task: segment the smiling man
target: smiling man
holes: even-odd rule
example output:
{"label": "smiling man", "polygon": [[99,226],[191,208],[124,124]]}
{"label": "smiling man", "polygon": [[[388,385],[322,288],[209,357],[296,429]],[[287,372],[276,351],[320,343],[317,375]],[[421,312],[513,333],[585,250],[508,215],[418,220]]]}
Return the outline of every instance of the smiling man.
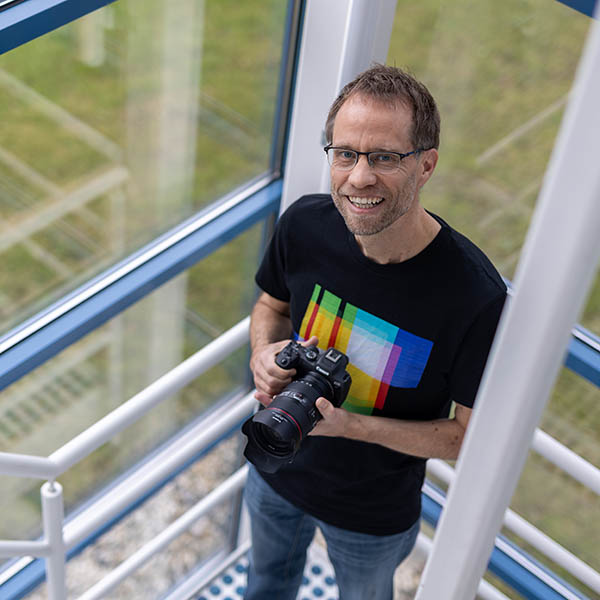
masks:
{"label": "smiling man", "polygon": [[306,551],[317,526],[323,531],[342,600],[392,600],[394,570],[413,548],[419,528],[420,494],[427,457],[457,458],[507,291],[501,278],[487,258],[475,245],[421,205],[418,195],[435,170],[438,159],[440,119],[435,102],[425,86],[400,69],[376,65],[346,85],[332,106],[325,125],[328,142],[325,150],[331,170],[331,195],[303,196],[281,216],[256,278],[262,293],[251,315],[251,366],[259,400],[265,406],[290,382],[294,372],[277,367],[274,356],[293,338],[323,348],[334,347],[348,355],[352,387],[339,409],[322,397],[316,403],[323,418],[303,443],[293,461],[274,474],[260,473],[252,466],[244,496],[251,516],[253,542],[246,599],[251,600],[294,600],[301,581]]}

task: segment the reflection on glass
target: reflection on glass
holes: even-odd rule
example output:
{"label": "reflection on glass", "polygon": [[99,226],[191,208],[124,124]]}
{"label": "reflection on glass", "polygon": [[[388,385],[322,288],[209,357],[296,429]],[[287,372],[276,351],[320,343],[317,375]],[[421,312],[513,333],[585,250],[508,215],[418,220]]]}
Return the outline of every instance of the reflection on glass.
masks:
{"label": "reflection on glass", "polygon": [[0,336],[36,312],[229,191],[269,169],[269,164],[286,4],[277,0],[253,0],[242,3],[225,0],[125,0],[108,6],[0,57],[0,315]]}
{"label": "reflection on glass", "polygon": [[[3,391],[0,401],[0,451],[47,456],[248,315],[254,298],[254,276],[263,228],[260,223],[174,279]],[[174,395],[59,478],[64,490],[67,516],[76,507],[222,399],[247,388],[247,349],[242,348]],[[31,537],[40,533],[39,482],[35,480],[3,477],[0,498],[0,514],[9,514],[12,518],[0,520],[0,539]]]}
{"label": "reflection on glass", "polygon": [[[441,106],[442,128],[440,159],[435,175],[423,190],[422,198],[426,207],[440,214],[484,249],[505,277],[512,278],[556,137],[591,19],[559,3],[542,0],[494,2],[424,0],[418,3],[399,0],[388,63],[409,68],[428,85]],[[596,497],[540,457],[532,453],[513,499],[515,510],[599,571],[600,559],[595,540],[599,539]],[[564,368],[541,423],[543,429],[592,463],[600,465],[600,390]],[[596,334],[600,333],[600,278],[597,278],[581,322]]]}

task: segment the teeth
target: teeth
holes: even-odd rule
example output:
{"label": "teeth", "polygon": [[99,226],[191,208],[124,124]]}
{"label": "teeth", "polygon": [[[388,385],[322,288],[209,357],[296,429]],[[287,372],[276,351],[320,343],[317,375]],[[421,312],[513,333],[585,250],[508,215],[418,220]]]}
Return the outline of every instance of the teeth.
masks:
{"label": "teeth", "polygon": [[376,197],[372,198],[359,197],[347,196],[352,204],[358,207],[369,207],[374,206],[378,204],[383,201],[383,198]]}

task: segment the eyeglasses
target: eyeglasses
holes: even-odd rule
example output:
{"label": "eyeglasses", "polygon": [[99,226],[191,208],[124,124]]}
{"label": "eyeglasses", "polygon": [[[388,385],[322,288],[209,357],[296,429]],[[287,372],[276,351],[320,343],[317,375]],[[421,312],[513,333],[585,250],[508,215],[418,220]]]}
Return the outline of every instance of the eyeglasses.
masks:
{"label": "eyeglasses", "polygon": [[352,170],[356,165],[360,155],[365,155],[368,163],[371,168],[378,173],[383,174],[389,174],[398,171],[402,160],[407,157],[425,151],[425,149],[421,148],[408,153],[401,153],[386,151],[361,152],[350,149],[328,145],[323,149],[327,155],[328,162],[331,167],[339,170],[346,171]]}

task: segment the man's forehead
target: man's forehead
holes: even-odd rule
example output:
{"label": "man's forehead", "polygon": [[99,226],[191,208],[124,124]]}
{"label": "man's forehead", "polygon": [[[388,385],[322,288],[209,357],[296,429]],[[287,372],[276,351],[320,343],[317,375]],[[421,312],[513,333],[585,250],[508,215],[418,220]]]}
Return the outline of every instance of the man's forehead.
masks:
{"label": "man's forehead", "polygon": [[376,109],[387,111],[397,111],[399,114],[412,116],[412,108],[409,102],[401,98],[383,97],[382,98],[358,92],[357,93],[351,94],[344,102],[340,108],[340,110],[350,104],[364,104],[369,105]]}
{"label": "man's forehead", "polygon": [[[410,137],[412,122],[412,112],[410,107],[405,103],[399,100],[391,100],[375,98],[363,95],[356,94],[349,97],[342,105],[334,122],[333,133],[335,138],[349,129],[359,128],[363,125],[367,130],[374,129],[382,129],[395,136]],[[380,115],[381,120],[377,119]]]}

